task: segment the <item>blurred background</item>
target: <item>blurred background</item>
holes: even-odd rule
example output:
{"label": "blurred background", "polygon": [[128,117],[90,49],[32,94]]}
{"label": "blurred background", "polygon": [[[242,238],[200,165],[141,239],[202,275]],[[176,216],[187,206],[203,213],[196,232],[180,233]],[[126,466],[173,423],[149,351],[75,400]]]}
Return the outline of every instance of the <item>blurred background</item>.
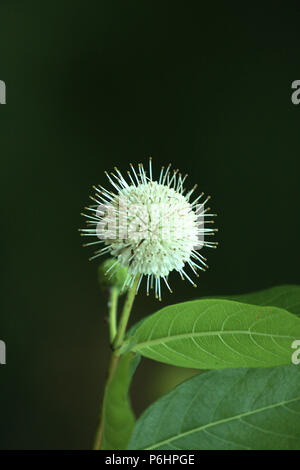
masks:
{"label": "blurred background", "polygon": [[[97,261],[87,262],[92,250],[82,247],[77,228],[84,226],[80,213],[89,200],[93,184],[106,184],[103,172],[116,166],[126,171],[129,163],[145,162],[152,154],[155,171],[170,162],[189,174],[189,184],[199,183],[199,190],[212,195],[211,207],[218,213],[219,249],[206,251],[211,270],[200,275],[197,291],[174,274],[170,278],[174,292],[171,297],[165,289],[161,304],[141,290],[135,305],[132,323],[168,304],[208,295],[243,293],[285,283],[299,283],[299,207],[300,107],[291,103],[291,82],[300,78],[299,33],[299,10],[283,2],[255,6],[251,4],[184,2],[71,0],[34,1],[0,0],[0,77],[7,85],[7,104],[0,107],[1,201],[2,211],[0,339],[7,343],[7,365],[0,365],[0,449],[89,449],[93,441],[109,353],[107,326],[104,319],[107,313],[106,300],[97,283]],[[133,407],[138,415],[155,399],[195,372],[143,360],[134,379],[132,394]]]}

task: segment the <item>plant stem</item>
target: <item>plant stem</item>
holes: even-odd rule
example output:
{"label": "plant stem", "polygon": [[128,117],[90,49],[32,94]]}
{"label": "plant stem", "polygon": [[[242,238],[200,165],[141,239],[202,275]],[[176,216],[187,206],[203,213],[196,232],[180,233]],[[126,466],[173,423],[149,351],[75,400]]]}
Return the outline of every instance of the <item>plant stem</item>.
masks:
{"label": "plant stem", "polygon": [[[139,276],[134,282],[133,286],[128,291],[121,316],[118,328],[116,334],[114,334],[114,339],[112,343],[113,347],[113,351],[111,355],[108,372],[104,393],[104,397],[102,403],[102,408],[99,426],[97,430],[93,450],[100,450],[103,436],[104,415],[103,408],[105,396],[108,392],[109,385],[114,375],[120,357],[116,354],[115,350],[121,346],[126,332],[126,329],[133,304],[139,279]],[[115,299],[115,294],[112,289],[110,300],[110,313],[109,317],[110,327],[110,337],[112,342],[112,336],[115,331],[117,306],[118,293]]]}
{"label": "plant stem", "polygon": [[117,309],[118,303],[119,291],[116,287],[112,287],[110,291],[109,308],[109,319],[110,339],[110,343],[113,344],[113,342],[116,336],[117,332]]}
{"label": "plant stem", "polygon": [[107,378],[105,386],[103,398],[102,403],[102,408],[100,422],[98,428],[96,432],[93,450],[100,450],[102,441],[103,433],[104,413],[103,411],[104,401],[107,391],[108,393],[108,388],[113,376],[117,366],[119,360],[119,356],[116,356],[113,352],[110,359],[110,360]]}
{"label": "plant stem", "polygon": [[131,311],[135,296],[136,290],[139,280],[139,275],[134,282],[132,288],[128,290],[127,296],[123,309],[118,328],[117,334],[113,343],[113,348],[114,350],[118,349],[121,345],[123,341],[126,330],[126,329]]}

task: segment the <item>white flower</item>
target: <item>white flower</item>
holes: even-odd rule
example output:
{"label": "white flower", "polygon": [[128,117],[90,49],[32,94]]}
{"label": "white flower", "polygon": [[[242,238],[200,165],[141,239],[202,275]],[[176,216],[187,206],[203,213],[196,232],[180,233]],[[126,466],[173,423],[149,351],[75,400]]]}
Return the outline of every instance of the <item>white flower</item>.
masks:
{"label": "white flower", "polygon": [[166,169],[162,167],[158,181],[154,180],[152,176],[152,162],[150,157],[148,176],[142,164],[138,164],[138,172],[131,163],[127,181],[116,167],[114,173],[106,174],[115,192],[109,191],[100,186],[95,188],[96,196],[90,198],[97,204],[86,208],[90,213],[84,215],[87,219],[88,228],[82,230],[82,235],[98,237],[98,241],[88,243],[84,246],[104,243],[105,247],[96,251],[92,259],[107,253],[116,258],[116,262],[111,267],[109,271],[120,266],[127,267],[128,274],[123,287],[132,286],[135,280],[139,277],[138,289],[144,275],[147,280],[147,295],[150,287],[154,287],[156,297],[161,299],[161,278],[171,292],[167,277],[172,270],[178,271],[182,279],[187,278],[196,288],[196,285],[184,269],[185,265],[189,266],[194,274],[198,276],[197,269],[205,271],[206,259],[197,250],[204,246],[216,248],[218,242],[208,242],[204,240],[204,236],[213,235],[217,229],[203,227],[205,219],[205,225],[214,223],[211,217],[217,214],[208,214],[209,208],[204,207],[210,196],[200,203],[203,197],[202,192],[193,202],[189,201],[197,186],[196,184],[187,194],[183,186],[187,175],[183,176],[176,170],[170,171],[171,164]]}

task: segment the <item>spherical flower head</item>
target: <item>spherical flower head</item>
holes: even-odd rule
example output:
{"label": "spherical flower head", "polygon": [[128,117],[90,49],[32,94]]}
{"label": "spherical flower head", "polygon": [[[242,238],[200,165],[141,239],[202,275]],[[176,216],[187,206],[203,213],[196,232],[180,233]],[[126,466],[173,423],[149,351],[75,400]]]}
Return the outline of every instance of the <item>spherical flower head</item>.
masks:
{"label": "spherical flower head", "polygon": [[122,288],[130,287],[138,276],[139,280],[138,289],[143,277],[147,278],[147,295],[150,288],[154,286],[156,297],[161,298],[161,279],[167,287],[171,291],[168,281],[169,274],[175,270],[180,274],[182,279],[187,279],[195,286],[194,282],[184,269],[186,264],[197,277],[197,269],[205,270],[207,260],[197,251],[205,246],[216,247],[217,243],[204,241],[204,236],[214,235],[216,229],[204,227],[213,223],[212,217],[205,205],[209,197],[200,202],[205,194],[201,193],[195,200],[191,201],[191,197],[197,187],[195,186],[187,193],[183,185],[187,175],[183,176],[176,170],[170,173],[170,164],[166,169],[162,167],[158,181],[152,178],[152,160],[149,160],[149,177],[140,163],[137,172],[132,164],[127,181],[117,169],[110,175],[106,174],[115,191],[112,192],[101,187],[95,187],[96,196],[91,198],[97,204],[86,209],[90,212],[84,215],[87,219],[88,228],[82,230],[84,236],[97,236],[99,240],[88,244],[104,243],[105,247],[95,252],[92,259],[108,252],[116,260],[108,267],[107,274],[112,270],[111,277],[120,268],[126,268],[127,272]]}
{"label": "spherical flower head", "polygon": [[[111,246],[110,255],[117,257],[122,266],[128,266],[128,272],[132,274],[152,275],[156,277],[168,276],[171,271],[175,270],[180,271],[190,258],[192,251],[198,240],[198,230],[196,216],[190,204],[182,194],[165,185],[150,181],[145,184],[122,189],[112,203],[116,208],[122,205],[122,200],[126,201],[128,206],[136,208],[137,211],[127,211],[128,238],[118,238],[105,241]],[[180,228],[186,232],[184,237]],[[140,219],[136,220],[137,212]]]}

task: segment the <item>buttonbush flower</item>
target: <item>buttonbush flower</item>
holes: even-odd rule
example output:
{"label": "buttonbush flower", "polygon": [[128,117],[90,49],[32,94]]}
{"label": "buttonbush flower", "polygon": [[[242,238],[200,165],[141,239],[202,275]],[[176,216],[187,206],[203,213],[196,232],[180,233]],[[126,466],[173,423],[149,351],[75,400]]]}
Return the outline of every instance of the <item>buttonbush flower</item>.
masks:
{"label": "buttonbush flower", "polygon": [[158,179],[154,179],[152,173],[152,161],[150,157],[148,172],[141,163],[137,169],[131,164],[126,179],[117,168],[110,174],[105,172],[113,190],[94,186],[95,195],[90,197],[95,204],[85,208],[87,213],[82,214],[87,220],[87,228],[81,230],[81,235],[99,238],[83,246],[89,246],[103,243],[104,247],[96,251],[90,260],[109,253],[115,260],[105,274],[113,275],[116,269],[127,268],[127,274],[123,286],[130,288],[138,277],[137,292],[143,278],[146,278],[147,296],[150,288],[154,288],[155,296],[161,300],[161,281],[171,290],[168,280],[169,273],[176,270],[183,279],[187,279],[195,288],[196,285],[185,269],[190,268],[193,274],[199,276],[197,271],[207,269],[206,258],[198,251],[204,247],[216,248],[217,242],[206,241],[206,237],[213,235],[218,230],[206,225],[215,223],[211,218],[217,214],[211,214],[205,205],[210,198],[202,193],[192,200],[197,184],[188,192],[184,186],[187,175],[183,176],[178,170],[171,171],[171,164],[166,168],[162,167]]}

